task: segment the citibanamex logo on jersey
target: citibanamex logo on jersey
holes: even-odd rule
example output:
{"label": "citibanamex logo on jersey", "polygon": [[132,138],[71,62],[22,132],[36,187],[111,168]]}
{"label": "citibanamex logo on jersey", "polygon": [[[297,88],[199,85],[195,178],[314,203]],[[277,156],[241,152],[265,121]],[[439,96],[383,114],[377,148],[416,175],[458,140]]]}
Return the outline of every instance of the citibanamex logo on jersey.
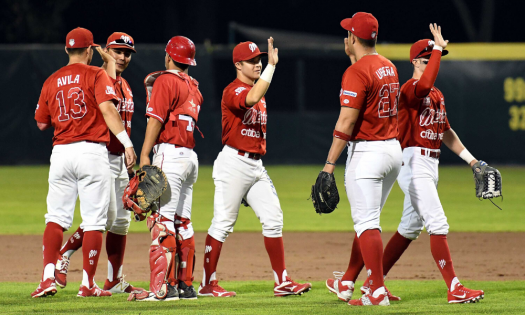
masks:
{"label": "citibanamex logo on jersey", "polygon": [[243,123],[245,125],[259,124],[263,125],[267,124],[267,113],[253,108],[252,108],[247,111],[246,112],[244,116]]}
{"label": "citibanamex logo on jersey", "polygon": [[439,141],[443,139],[443,133],[436,133],[432,130],[430,129],[429,129],[422,131],[420,134],[421,138],[431,140],[437,140],[439,137]]}
{"label": "citibanamex logo on jersey", "polygon": [[437,110],[429,108],[425,108],[420,115],[420,126],[424,127],[427,126],[432,125],[436,123],[441,123],[439,124],[445,123],[446,117],[446,113],[444,109],[442,110]]}

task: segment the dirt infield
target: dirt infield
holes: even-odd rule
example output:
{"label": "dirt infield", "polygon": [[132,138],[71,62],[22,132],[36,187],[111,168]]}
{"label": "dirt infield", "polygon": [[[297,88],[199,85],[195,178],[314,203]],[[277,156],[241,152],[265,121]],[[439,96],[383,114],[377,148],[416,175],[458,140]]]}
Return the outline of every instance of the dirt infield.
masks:
{"label": "dirt infield", "polygon": [[[448,238],[456,273],[460,279],[471,280],[525,280],[525,233],[451,233]],[[352,233],[285,233],[284,238],[288,273],[295,279],[322,280],[332,276],[332,271],[336,270],[345,271],[347,266],[353,237]],[[264,247],[263,238],[260,233],[233,233],[224,244],[218,268],[218,278],[225,280],[273,280],[270,263]],[[37,282],[42,274],[42,236],[0,236],[0,281]],[[441,277],[430,252],[428,235],[424,234],[412,244],[389,274],[389,279],[440,279]],[[147,281],[149,277],[148,246],[150,242],[148,234],[130,234],[128,238],[124,272],[128,281]],[[197,251],[195,277],[196,281],[201,280],[205,233],[196,233]],[[80,281],[82,272],[82,254],[78,252],[72,257],[68,280],[73,281]],[[96,279],[102,286],[107,270],[107,257],[103,248]],[[384,245],[393,233],[382,233]],[[363,272],[359,279],[363,280]]]}

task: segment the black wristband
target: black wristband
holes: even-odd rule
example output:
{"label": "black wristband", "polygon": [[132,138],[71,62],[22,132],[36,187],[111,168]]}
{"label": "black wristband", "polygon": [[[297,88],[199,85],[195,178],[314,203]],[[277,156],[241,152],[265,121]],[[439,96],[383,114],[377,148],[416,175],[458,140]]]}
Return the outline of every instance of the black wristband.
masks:
{"label": "black wristband", "polygon": [[325,161],[327,162],[324,164],[328,164],[331,165],[336,166],[336,164],[329,161]]}

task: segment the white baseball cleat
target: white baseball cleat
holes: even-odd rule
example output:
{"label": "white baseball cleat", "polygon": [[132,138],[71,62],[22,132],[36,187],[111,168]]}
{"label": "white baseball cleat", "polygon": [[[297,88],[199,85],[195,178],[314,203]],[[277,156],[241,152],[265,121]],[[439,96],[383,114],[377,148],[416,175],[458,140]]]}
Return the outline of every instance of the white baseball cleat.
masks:
{"label": "white baseball cleat", "polygon": [[354,290],[354,283],[351,281],[343,281],[348,283],[346,285],[342,283],[341,279],[345,272],[339,272],[335,271],[334,274],[335,279],[330,279],[332,278],[326,280],[326,285],[330,292],[336,294],[338,298],[342,301],[348,302],[352,297]]}

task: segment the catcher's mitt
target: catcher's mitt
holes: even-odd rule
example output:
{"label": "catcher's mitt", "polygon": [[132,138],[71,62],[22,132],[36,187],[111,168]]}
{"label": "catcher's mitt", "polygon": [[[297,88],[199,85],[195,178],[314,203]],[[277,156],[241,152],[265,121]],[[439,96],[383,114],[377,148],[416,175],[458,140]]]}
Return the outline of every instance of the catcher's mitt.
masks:
{"label": "catcher's mitt", "polygon": [[[491,199],[498,197],[502,197],[501,188],[502,190],[502,178],[500,172],[495,168],[489,166],[485,161],[479,161],[472,166],[474,177],[476,193],[476,197],[480,199],[488,199],[494,204]],[[502,209],[496,205],[500,210]]]}
{"label": "catcher's mitt", "polygon": [[320,214],[325,213],[327,214],[333,212],[337,206],[340,200],[338,190],[336,184],[334,175],[323,171],[322,170],[319,174],[315,183],[312,187],[311,194],[311,199],[314,206],[316,212]]}
{"label": "catcher's mitt", "polygon": [[147,214],[151,209],[152,204],[163,194],[167,187],[167,179],[165,174],[159,167],[148,165],[146,165],[137,171],[135,176],[131,179],[126,188],[122,198],[125,209],[135,212],[135,220],[140,221],[144,220]]}

